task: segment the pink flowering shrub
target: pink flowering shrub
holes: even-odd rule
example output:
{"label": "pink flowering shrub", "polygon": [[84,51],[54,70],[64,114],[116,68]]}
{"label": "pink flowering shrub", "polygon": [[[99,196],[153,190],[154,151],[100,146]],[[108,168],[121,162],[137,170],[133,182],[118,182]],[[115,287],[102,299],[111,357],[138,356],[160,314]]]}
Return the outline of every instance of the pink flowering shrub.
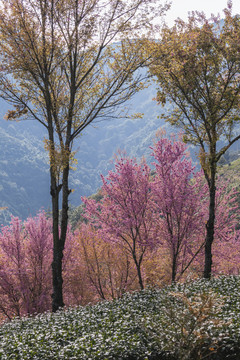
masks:
{"label": "pink flowering shrub", "polygon": [[25,222],[13,217],[9,226],[2,227],[0,235],[0,309],[7,317],[18,316],[40,312],[50,309],[51,300],[50,296],[51,290],[51,272],[52,250],[52,240],[51,221],[46,218],[44,212],[40,212],[35,218],[30,218]]}

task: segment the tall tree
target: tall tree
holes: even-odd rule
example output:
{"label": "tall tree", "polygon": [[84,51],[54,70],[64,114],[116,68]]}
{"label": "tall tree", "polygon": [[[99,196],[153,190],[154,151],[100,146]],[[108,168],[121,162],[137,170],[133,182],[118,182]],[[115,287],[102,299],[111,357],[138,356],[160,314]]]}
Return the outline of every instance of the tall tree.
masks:
{"label": "tall tree", "polygon": [[[149,68],[156,77],[159,87],[157,100],[164,105],[168,99],[175,105],[172,115],[167,114],[170,123],[183,129],[185,133],[185,140],[200,147],[199,157],[209,189],[209,214],[206,226],[205,257],[204,278],[210,278],[212,265],[212,246],[214,239],[215,209],[217,163],[230,146],[240,138],[239,134],[234,133],[235,126],[239,123],[240,85],[239,79],[240,67],[240,58],[239,54],[240,48],[239,40],[240,34],[240,21],[239,16],[231,16],[231,1],[225,11],[225,18],[223,23],[217,18],[206,19],[203,13],[193,12],[187,23],[177,20],[173,28],[164,28],[160,43],[152,42],[152,48],[155,48],[155,64]],[[222,140],[226,140],[224,146]]]}
{"label": "tall tree", "polygon": [[[69,173],[74,156],[73,151],[73,142],[87,126],[97,119],[113,118],[113,112],[117,113],[118,107],[142,87],[142,73],[137,71],[145,62],[141,55],[145,37],[153,30],[152,19],[156,16],[160,16],[168,6],[155,5],[153,0],[45,0],[6,0],[1,4],[0,17],[0,42],[1,58],[0,81],[0,96],[15,107],[6,114],[7,119],[25,118],[37,120],[46,128],[48,136],[44,143],[49,152],[51,193],[53,220],[53,240],[54,246],[52,267],[53,279],[52,311],[64,306],[62,292],[62,259],[66,236],[68,219],[69,177]],[[59,218],[60,192],[62,196],[62,209],[61,224]],[[139,40],[140,33],[143,39]]]}

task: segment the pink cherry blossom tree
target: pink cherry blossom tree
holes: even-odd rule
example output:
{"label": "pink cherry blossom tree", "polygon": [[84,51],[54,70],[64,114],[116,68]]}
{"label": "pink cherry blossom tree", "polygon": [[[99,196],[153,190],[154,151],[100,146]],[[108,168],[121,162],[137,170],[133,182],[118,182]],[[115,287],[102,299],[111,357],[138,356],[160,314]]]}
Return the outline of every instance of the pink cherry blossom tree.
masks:
{"label": "pink cherry blossom tree", "polygon": [[[176,280],[177,273],[179,272],[179,277],[185,271],[204,245],[204,240],[202,240],[204,232],[204,224],[206,212],[205,202],[207,187],[205,186],[199,173],[195,173],[191,160],[187,155],[186,150],[186,146],[181,140],[177,141],[173,135],[171,139],[161,137],[154,145],[152,154],[155,160],[154,164],[156,172],[152,184],[152,190],[158,213],[160,214],[158,219],[160,236],[164,241],[163,245],[169,248],[171,259],[172,283]],[[179,269],[181,263],[181,271]]]}
{"label": "pink cherry blossom tree", "polygon": [[[160,237],[165,240],[162,246],[167,246],[170,252],[172,267],[172,282],[181,276],[187,270],[194,260],[204,263],[201,254],[205,244],[208,208],[208,188],[202,172],[195,172],[191,160],[186,152],[186,145],[181,141],[172,136],[172,139],[161,138],[155,144],[153,148],[153,156],[156,161],[154,163],[156,172],[152,185],[152,190],[157,207],[157,212],[160,213],[159,222]],[[236,244],[235,238],[236,218],[235,214],[236,210],[236,193],[235,189],[229,190],[229,184],[220,179],[216,179],[216,211],[215,228],[214,251],[215,255],[214,259],[219,263],[224,254],[220,254],[219,249],[227,248],[227,244]]]}
{"label": "pink cherry blossom tree", "polygon": [[112,243],[120,244],[133,258],[136,268],[140,288],[144,289],[144,282],[141,270],[142,261],[147,248],[155,246],[157,239],[157,230],[155,224],[155,205],[152,198],[150,179],[150,169],[143,160],[139,165],[134,159],[130,159],[125,156],[121,156],[116,162],[114,171],[110,171],[106,179],[102,175],[102,180],[103,184],[102,189],[104,196],[102,202],[97,204],[95,200],[83,198],[86,208],[86,216],[94,226],[99,227],[101,232],[101,236]]}
{"label": "pink cherry blossom tree", "polygon": [[9,319],[13,316],[20,316],[44,311],[50,309],[51,299],[50,295],[51,285],[51,263],[52,241],[51,220],[47,219],[44,212],[40,212],[35,218],[29,218],[24,223],[17,217],[13,217],[9,226],[2,227],[0,235],[0,292],[1,302],[0,309]]}
{"label": "pink cherry blossom tree", "polygon": [[[51,219],[47,217],[44,211],[40,211],[37,216],[28,218],[24,223],[18,217],[13,217],[9,226],[2,226],[0,234],[0,312],[10,319],[14,316],[22,316],[27,314],[40,313],[51,309],[51,284],[52,232]],[[74,237],[70,228],[68,228],[66,245],[64,251],[63,274],[68,281],[68,275],[71,271],[73,264],[77,261],[79,261],[79,257],[74,246]],[[67,304],[73,305],[72,301],[72,292],[76,290],[69,287],[67,281],[64,287],[64,293]]]}

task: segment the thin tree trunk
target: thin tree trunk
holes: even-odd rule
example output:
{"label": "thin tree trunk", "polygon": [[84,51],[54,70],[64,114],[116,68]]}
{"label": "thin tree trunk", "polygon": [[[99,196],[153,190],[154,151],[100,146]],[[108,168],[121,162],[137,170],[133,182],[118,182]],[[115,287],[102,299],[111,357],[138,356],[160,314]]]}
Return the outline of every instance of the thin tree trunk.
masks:
{"label": "thin tree trunk", "polygon": [[137,259],[135,252],[134,254],[133,252],[133,257],[137,270],[138,279],[141,291],[142,289],[143,291],[144,287],[141,271],[141,266],[142,258],[141,256],[138,262]]}
{"label": "thin tree trunk", "polygon": [[51,169],[51,189],[52,205],[53,227],[53,250],[52,273],[52,282],[53,286],[52,301],[52,311],[55,312],[60,308],[64,306],[62,292],[62,256],[63,250],[62,252],[59,234],[59,193],[61,189],[61,186],[57,185],[55,177]]}
{"label": "thin tree trunk", "polygon": [[67,164],[64,168],[63,172],[62,187],[62,210],[61,227],[61,231],[60,240],[63,250],[64,248],[66,239],[68,223],[68,208],[69,210],[68,203],[68,199],[69,195],[71,192],[71,190],[69,190],[69,159],[67,163]]}
{"label": "thin tree trunk", "polygon": [[52,305],[52,311],[55,312],[64,306],[62,290],[62,285],[63,281],[62,276],[62,264],[63,252],[60,246],[55,245],[53,251],[52,273],[53,280],[53,284]]}
{"label": "thin tree trunk", "polygon": [[174,283],[176,278],[177,264],[177,255],[175,254],[173,255],[172,270],[172,277],[171,282]]}
{"label": "thin tree trunk", "polygon": [[215,201],[216,189],[215,185],[216,177],[216,164],[214,161],[211,166],[211,176],[209,190],[209,217],[206,226],[206,231],[207,231],[206,235],[205,248],[205,256],[204,273],[203,275],[205,279],[209,279],[211,278],[212,266],[212,246],[214,238],[215,215]]}
{"label": "thin tree trunk", "polygon": [[[53,224],[53,233],[54,243],[53,254],[52,271],[53,283],[52,306],[52,311],[55,312],[60,308],[64,307],[63,294],[63,284],[62,269],[63,253],[66,239],[68,222],[68,199],[70,192],[68,185],[69,175],[69,162],[67,162],[67,165],[63,168],[62,185],[56,187],[56,191],[52,195]],[[61,229],[60,236],[59,233],[59,195],[61,189],[62,191],[62,208]]]}
{"label": "thin tree trunk", "polygon": [[142,291],[144,288],[144,287],[141,271],[141,265],[138,263],[137,265],[136,263],[138,276],[140,288]]}

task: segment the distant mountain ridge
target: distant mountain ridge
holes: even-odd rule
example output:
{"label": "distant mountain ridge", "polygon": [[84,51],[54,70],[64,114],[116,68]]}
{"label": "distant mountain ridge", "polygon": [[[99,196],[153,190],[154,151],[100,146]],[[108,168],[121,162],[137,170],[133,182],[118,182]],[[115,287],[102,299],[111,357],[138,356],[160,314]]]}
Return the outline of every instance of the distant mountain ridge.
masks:
{"label": "distant mountain ridge", "polygon": [[[149,164],[153,161],[150,156],[152,142],[158,129],[164,127],[168,135],[176,130],[158,117],[162,113],[171,112],[171,105],[166,105],[163,109],[152,100],[156,95],[156,88],[152,85],[135,95],[129,103],[124,105],[129,107],[129,113],[144,113],[143,119],[117,119],[98,122],[88,127],[82,135],[75,142],[76,157],[78,161],[77,170],[71,172],[70,185],[74,192],[68,197],[73,208],[81,204],[81,196],[89,196],[96,193],[101,184],[100,174],[106,175],[109,170],[113,167],[112,160],[118,149],[125,150],[129,156],[139,158],[145,156]],[[42,125],[35,121],[6,122],[3,118],[9,106],[4,101],[0,100],[0,207],[8,207],[4,210],[0,210],[0,225],[9,223],[11,215],[18,216],[22,219],[26,219],[30,215],[34,216],[41,208],[51,210],[48,157],[44,147],[43,139],[48,135]],[[196,161],[196,149],[191,147],[191,154]],[[238,149],[239,144],[235,144],[231,150]]]}
{"label": "distant mountain ridge", "polygon": [[[49,173],[48,156],[44,149],[43,140],[47,135],[43,126],[37,122],[33,121],[7,122],[3,118],[9,106],[1,99],[0,106],[0,207],[8,207],[4,210],[0,210],[0,224],[5,224],[9,222],[11,214],[25,219],[30,215],[34,216],[41,208],[50,209],[51,205],[49,190]],[[75,206],[79,205],[81,196],[88,196],[96,192],[101,185],[100,174],[106,175],[112,164],[111,160],[118,149],[125,149],[129,155],[139,158],[150,154],[150,146],[158,128],[162,126],[169,127],[157,118],[160,112],[159,106],[152,99],[155,95],[156,89],[152,86],[136,94],[128,105],[131,113],[144,113],[143,119],[117,119],[98,122],[88,127],[84,133],[75,142],[76,157],[78,161],[77,169],[71,173],[71,187],[75,190],[70,196],[70,203]]]}

